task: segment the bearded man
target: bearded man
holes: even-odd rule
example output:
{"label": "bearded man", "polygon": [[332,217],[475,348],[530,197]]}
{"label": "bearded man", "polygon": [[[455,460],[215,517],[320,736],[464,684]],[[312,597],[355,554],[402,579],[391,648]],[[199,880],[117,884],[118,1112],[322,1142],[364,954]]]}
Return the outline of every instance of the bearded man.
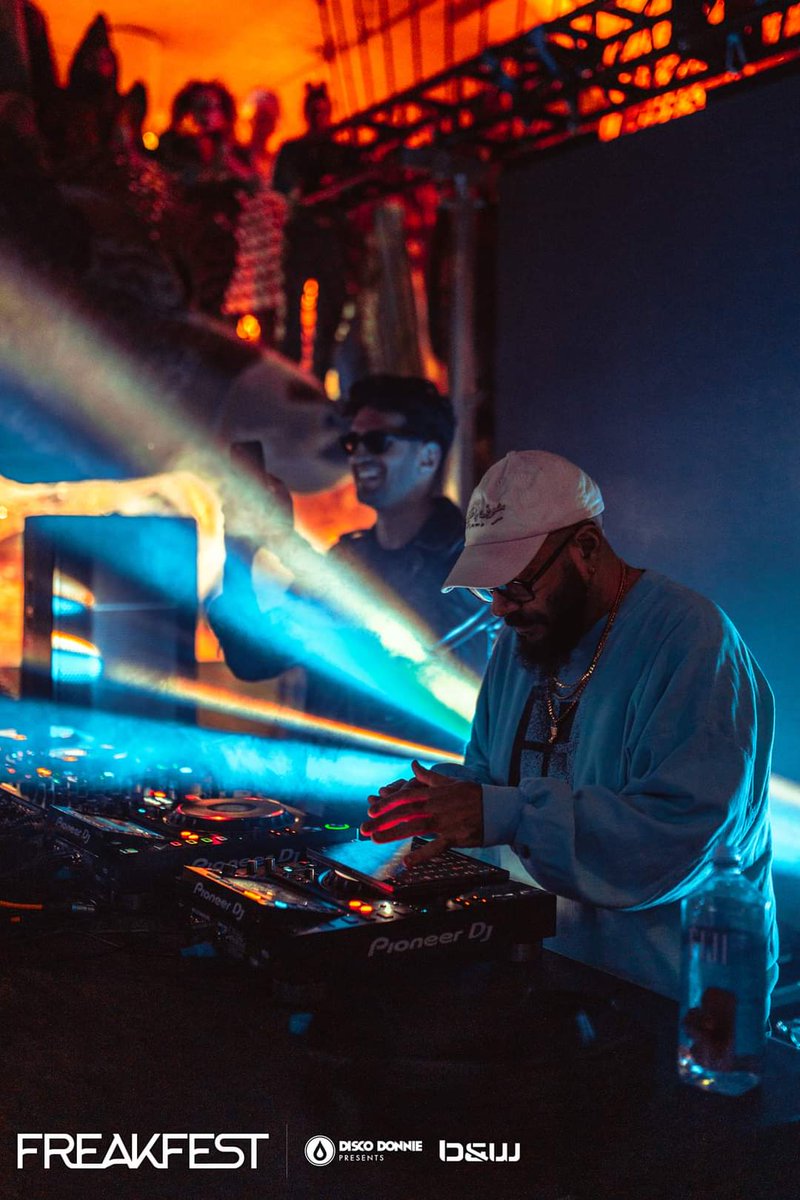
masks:
{"label": "bearded man", "polygon": [[[414,780],[395,781],[372,796],[363,832],[379,843],[423,834],[433,839],[405,858],[410,867],[451,847],[509,845],[534,881],[559,897],[557,934],[548,947],[673,997],[679,990],[680,902],[709,872],[715,846],[725,842],[738,850],[744,874],[772,901],[768,792],[774,724],[773,695],[756,662],[727,616],[713,602],[649,569],[632,568],[617,555],[603,533],[601,490],[583,470],[559,456],[543,451],[512,452],[489,470],[473,494],[467,516],[466,544],[442,588],[468,588],[484,598],[504,624],[482,686],[463,766],[442,765],[432,770],[414,763]],[[778,975],[773,903],[768,968],[769,987]]]}

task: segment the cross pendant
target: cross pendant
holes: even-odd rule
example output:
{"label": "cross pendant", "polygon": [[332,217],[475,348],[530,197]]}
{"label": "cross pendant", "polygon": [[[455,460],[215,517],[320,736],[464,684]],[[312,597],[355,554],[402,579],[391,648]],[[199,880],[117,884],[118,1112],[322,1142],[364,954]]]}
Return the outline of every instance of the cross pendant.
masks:
{"label": "cross pendant", "polygon": [[553,722],[550,727],[550,729],[548,741],[548,745],[551,746],[556,742],[558,735],[558,727],[557,723]]}

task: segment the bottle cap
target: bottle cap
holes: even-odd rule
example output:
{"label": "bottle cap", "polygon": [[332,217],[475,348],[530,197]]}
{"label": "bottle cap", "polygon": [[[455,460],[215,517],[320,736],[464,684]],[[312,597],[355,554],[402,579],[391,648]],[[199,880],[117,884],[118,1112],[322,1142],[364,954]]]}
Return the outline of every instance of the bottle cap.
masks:
{"label": "bottle cap", "polygon": [[720,868],[738,867],[740,863],[740,857],[735,847],[725,841],[718,844],[713,853],[713,863],[715,867]]}

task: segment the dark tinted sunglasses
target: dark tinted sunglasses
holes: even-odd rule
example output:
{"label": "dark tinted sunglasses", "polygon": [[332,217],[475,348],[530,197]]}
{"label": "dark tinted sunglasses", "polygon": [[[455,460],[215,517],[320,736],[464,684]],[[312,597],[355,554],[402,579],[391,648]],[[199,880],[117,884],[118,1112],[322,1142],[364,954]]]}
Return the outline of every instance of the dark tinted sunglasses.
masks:
{"label": "dark tinted sunglasses", "polygon": [[381,430],[374,430],[359,434],[352,432],[342,435],[339,439],[339,445],[348,456],[353,455],[356,451],[359,445],[363,445],[369,454],[383,455],[396,440],[419,440],[418,434],[410,432],[393,432]]}

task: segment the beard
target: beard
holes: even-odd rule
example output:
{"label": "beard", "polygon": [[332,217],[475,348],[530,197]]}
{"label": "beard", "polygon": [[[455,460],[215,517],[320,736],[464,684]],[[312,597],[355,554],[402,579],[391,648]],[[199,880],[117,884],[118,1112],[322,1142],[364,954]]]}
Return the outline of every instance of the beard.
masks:
{"label": "beard", "polygon": [[[567,659],[585,632],[585,617],[589,584],[571,562],[567,562],[561,584],[551,597],[549,606],[551,614],[528,634],[521,628],[517,634],[516,653],[523,666],[530,671],[540,671],[547,676],[555,675],[558,669]],[[513,629],[524,626],[525,618],[522,613],[512,613],[506,620],[506,624]]]}

